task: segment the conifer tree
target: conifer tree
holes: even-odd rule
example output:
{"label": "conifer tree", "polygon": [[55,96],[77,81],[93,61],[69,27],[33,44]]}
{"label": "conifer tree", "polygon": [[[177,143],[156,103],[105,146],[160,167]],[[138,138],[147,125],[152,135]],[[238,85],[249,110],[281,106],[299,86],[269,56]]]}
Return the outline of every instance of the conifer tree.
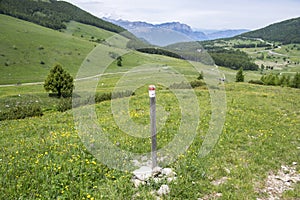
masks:
{"label": "conifer tree", "polygon": [[300,88],[300,73],[297,72],[293,79],[292,78],[291,87],[297,88]]}
{"label": "conifer tree", "polygon": [[54,93],[57,93],[57,95],[60,99],[61,96],[69,96],[72,94],[74,87],[73,81],[73,77],[67,72],[64,70],[60,64],[56,64],[50,71],[50,72],[45,81],[44,86],[44,87],[46,91],[50,91]]}
{"label": "conifer tree", "polygon": [[237,73],[236,76],[236,82],[244,82],[244,78],[243,69],[242,66]]}

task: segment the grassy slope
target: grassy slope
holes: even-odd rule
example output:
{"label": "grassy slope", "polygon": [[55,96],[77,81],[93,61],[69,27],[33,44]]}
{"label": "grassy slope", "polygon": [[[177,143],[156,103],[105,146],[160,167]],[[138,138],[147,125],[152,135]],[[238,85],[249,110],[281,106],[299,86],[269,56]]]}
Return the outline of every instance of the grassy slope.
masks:
{"label": "grassy slope", "polygon": [[[207,129],[210,115],[209,94],[206,89],[197,89],[196,93],[199,99],[201,110],[201,121],[197,136],[192,145],[184,155],[180,155],[177,161],[170,166],[177,172],[178,180],[170,184],[171,191],[169,199],[196,199],[206,195],[221,192],[224,199],[252,199],[265,196],[256,192],[258,188],[263,188],[264,180],[270,171],[276,172],[280,165],[288,165],[299,160],[299,128],[300,121],[298,108],[300,107],[299,96],[299,90],[288,88],[260,86],[234,83],[226,85],[227,95],[227,110],[226,121],[223,132],[214,150],[206,157],[201,159],[197,155]],[[60,113],[49,111],[42,117],[0,122],[0,173],[2,177],[0,183],[0,199],[14,199],[18,198],[31,199],[37,198],[46,199],[64,198],[78,199],[95,197],[97,199],[130,199],[138,193],[141,199],[151,199],[151,190],[157,189],[158,185],[144,186],[136,190],[130,181],[131,174],[110,169],[98,162],[83,146],[74,127],[72,112]],[[69,52],[70,48],[78,48],[72,45],[82,45],[87,54],[94,44],[88,41],[92,35],[97,39],[106,34],[96,29],[83,25],[71,23],[65,34],[46,29],[1,15],[1,19],[6,18],[10,23],[14,31],[0,29],[7,32],[6,37],[12,36],[10,41],[3,49],[12,48],[10,51],[1,49],[1,55],[8,51],[11,59],[17,59],[23,55],[20,49],[27,49],[39,53],[39,45],[43,45],[45,51],[50,51],[44,58],[48,58],[52,51],[47,50],[50,46],[50,40],[46,41],[41,35],[45,34],[57,41],[57,50]],[[120,141],[122,148],[135,151],[142,151],[149,148],[149,141],[129,137],[119,129],[111,115],[110,102],[104,102],[96,106],[99,123],[109,130],[108,135],[113,142]],[[196,76],[187,62],[155,55],[149,55],[133,52],[123,57],[123,67],[120,68],[113,62],[107,72],[125,71],[147,63],[173,66],[193,80]],[[158,104],[172,108],[166,127],[159,135],[158,145],[162,146],[169,143],[177,129],[180,113],[174,96],[165,89],[159,92]],[[1,102],[21,98],[30,98],[37,99],[47,106],[53,106],[53,101],[49,100],[41,85],[1,88]],[[148,101],[147,94],[140,89],[136,96],[130,99],[131,106],[130,114],[136,122],[146,123],[149,118],[147,110]],[[111,91],[121,75],[109,75],[100,80],[103,84],[99,84],[98,91]],[[34,35],[23,47],[20,39],[16,38],[16,34],[26,35],[26,30]],[[284,196],[299,198],[300,188],[298,183],[293,192],[287,192]],[[63,56],[60,52],[54,55],[68,63],[75,62],[70,60],[74,55]],[[211,182],[227,176],[227,182],[219,186],[213,186]],[[235,71],[220,68],[227,75],[229,80],[234,80]],[[30,71],[26,70],[23,77],[29,80],[36,80]],[[12,70],[16,76],[22,77],[21,71]],[[60,37],[76,43],[62,43]],[[28,51],[35,58],[30,61],[41,58],[35,54]],[[46,75],[49,69],[39,70]],[[19,41],[18,46],[11,41]],[[255,77],[260,74],[248,74]],[[12,46],[16,45],[17,49],[13,50]],[[8,67],[17,67],[16,64]],[[5,81],[8,76],[3,76]],[[81,62],[78,57],[79,66]],[[81,32],[77,27],[81,27]],[[85,56],[81,55],[83,60]]]}
{"label": "grassy slope", "polygon": [[[209,106],[209,95],[207,90],[196,89],[196,93],[199,99],[201,110],[201,119],[199,131],[192,145],[184,155],[180,155],[177,161],[170,166],[177,172],[178,180],[170,184],[171,192],[169,196],[172,199],[196,199],[209,194],[222,193],[224,199],[253,199],[266,195],[255,192],[260,188],[264,188],[264,180],[270,171],[276,172],[283,165],[291,165],[292,162],[299,161],[299,128],[300,121],[298,108],[300,101],[295,101],[300,95],[299,90],[288,88],[260,86],[256,86],[245,84],[230,84],[226,86],[227,92],[227,114],[223,133],[213,151],[206,158],[199,158],[197,154],[207,130],[210,113]],[[131,199],[133,195],[139,193],[141,199],[151,199],[151,191],[160,186],[155,184],[134,189],[130,174],[110,169],[100,163],[86,151],[80,140],[74,127],[72,112],[56,113],[51,112],[40,118],[30,118],[22,120],[2,121],[0,128],[1,161],[0,170],[2,177],[0,183],[1,187],[0,198],[5,199],[23,198],[27,199],[40,198],[61,198],[80,199],[90,197],[97,199]],[[104,102],[96,106],[99,123],[109,131],[108,135],[113,142],[119,141],[122,148],[135,151],[142,151],[149,148],[149,141],[132,138],[122,132],[117,126],[110,113],[110,102]],[[176,130],[180,113],[177,109],[175,97],[162,90],[158,92],[160,96],[158,104],[166,106],[173,106],[167,124],[168,129],[158,134],[158,145],[162,146],[169,142]],[[146,109],[147,94],[143,93],[131,98],[131,114],[134,120],[141,123],[149,118],[148,112],[141,112]],[[298,183],[293,192],[287,192],[285,196],[299,198],[300,188]],[[228,181],[219,186],[215,186],[210,183],[223,177],[227,177]]]}
{"label": "grassy slope", "polygon": [[284,44],[299,43],[300,41],[299,33],[300,22],[300,18],[298,17],[299,18],[295,18],[283,21],[278,23],[272,24],[264,28],[253,31],[247,32],[248,33],[244,33],[240,36],[246,37],[255,38],[261,38],[265,40],[272,41],[281,42]]}
{"label": "grassy slope", "polygon": [[[119,74],[113,74],[102,76],[98,83],[97,93],[110,92],[114,89],[115,85],[118,81],[124,74],[126,72],[130,70],[145,64],[150,63],[160,68],[166,65],[174,67],[179,73],[187,74],[186,78],[190,81],[195,80],[198,74],[192,66],[188,62],[172,58],[156,55],[150,55],[137,52],[131,52],[123,56],[123,67],[118,67],[115,61],[107,68],[106,73],[112,73],[125,72]],[[48,110],[55,110],[55,107],[58,101],[54,99],[49,99],[48,95],[45,91],[42,85],[28,86],[20,85],[16,87],[4,87],[0,88],[0,110],[5,108],[9,101],[13,102],[18,101],[26,101],[26,99],[31,99],[39,101],[43,109]],[[135,78],[139,78],[140,74],[138,72]],[[126,88],[122,88],[122,90],[126,90]],[[20,93],[21,97],[18,97]]]}
{"label": "grassy slope", "polygon": [[85,39],[89,41],[92,40],[96,41],[98,39],[102,39],[104,40],[116,34],[96,27],[84,24],[73,21],[72,21],[68,23],[67,24],[67,29],[62,31],[73,36],[78,37]]}
{"label": "grassy slope", "polygon": [[[43,82],[48,73],[50,68],[57,62],[61,63],[74,77],[82,62],[97,43],[89,41],[91,40],[104,39],[111,37],[113,33],[91,26],[75,22],[68,23],[67,29],[62,32],[55,31],[27,22],[3,15],[0,15],[1,24],[3,33],[0,47],[1,47],[0,70],[1,74],[0,84],[11,84],[31,82]],[[0,110],[5,109],[5,106],[14,104],[19,101],[38,101],[44,110],[56,110],[56,106],[59,101],[54,99],[49,99],[42,85],[28,86],[20,85],[16,87],[4,87],[0,88]],[[123,65],[120,69],[114,61],[106,71],[109,73],[125,72],[135,67],[149,63],[161,66],[163,65],[176,66],[178,71],[184,72],[186,66],[190,65],[186,62],[175,59],[157,55],[149,55],[136,52],[131,52],[123,57]],[[123,74],[115,74],[117,75],[103,76],[98,87],[98,92],[111,92],[115,84]],[[191,80],[195,78],[198,74],[187,71],[192,75]],[[41,59],[46,63],[44,65],[40,64]],[[9,61],[9,65],[5,66],[6,61]],[[43,47],[43,49],[38,48]]]}
{"label": "grassy slope", "polygon": [[[0,81],[0,84],[10,84],[29,82],[43,82],[50,69],[56,62],[61,63],[74,77],[78,68],[85,57],[93,48],[97,44],[89,40],[102,40],[111,37],[113,33],[91,26],[73,22],[68,23],[68,27],[63,33],[49,29],[27,22],[23,21],[0,14],[2,32],[1,36],[0,55],[0,71],[3,76]],[[265,57],[264,61],[259,60],[255,61],[259,64],[263,64],[266,66],[273,65],[281,67],[279,72],[291,72],[300,71],[299,62],[299,53],[298,46],[294,47],[291,45],[284,46],[280,49],[275,49],[274,52],[287,55],[287,60],[290,60],[292,63],[288,65],[290,67],[283,67],[288,63],[283,61],[283,56],[267,57],[269,52],[261,48],[243,49],[255,59],[263,53]],[[232,45],[238,43],[250,43],[254,40],[233,40],[228,40],[224,43],[220,43],[220,45]],[[229,81],[234,81],[235,71],[223,69],[224,73]],[[255,72],[248,72],[248,76],[246,76],[246,80],[259,79],[259,73]],[[41,64],[42,60],[45,64]]]}
{"label": "grassy slope", "polygon": [[[66,30],[67,34],[56,31],[4,15],[0,15],[0,26],[1,30],[0,41],[0,73],[4,77],[0,79],[0,84],[10,84],[29,82],[36,82],[43,81],[49,72],[49,69],[57,62],[61,63],[65,69],[73,75],[75,75],[81,63],[87,55],[94,47],[97,43],[89,42],[91,35],[92,37],[105,39],[113,34],[111,33],[91,26],[80,24],[75,22],[71,22]],[[78,32],[75,27],[89,31],[90,36],[85,32]],[[84,34],[85,38],[75,37],[79,34]],[[41,64],[42,60],[45,64]],[[75,36],[72,36],[73,32]]]}
{"label": "grassy slope", "polygon": [[65,29],[66,27],[65,22],[75,21],[90,25],[113,32],[118,33],[125,31],[125,29],[111,23],[98,18],[83,10],[70,3],[63,1],[51,1],[29,0],[1,0],[0,9],[0,13],[5,14],[21,19],[27,19],[25,20],[31,22],[56,30]]}

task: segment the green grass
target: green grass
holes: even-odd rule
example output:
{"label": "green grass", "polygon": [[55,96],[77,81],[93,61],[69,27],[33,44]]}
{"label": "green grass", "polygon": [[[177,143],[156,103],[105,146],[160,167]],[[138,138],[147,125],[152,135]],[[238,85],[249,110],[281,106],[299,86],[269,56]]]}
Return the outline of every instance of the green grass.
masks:
{"label": "green grass", "polygon": [[[171,67],[183,74],[187,74],[186,78],[190,81],[196,79],[198,74],[193,67],[189,62],[157,55],[150,55],[132,51],[129,53],[122,56],[123,60],[123,66],[121,67],[117,66],[116,62],[111,63],[108,67],[104,73],[108,75],[102,76],[98,84],[97,89],[97,93],[105,93],[113,91],[118,80],[128,71],[142,66],[147,67],[147,64],[156,65],[159,69],[163,70],[163,67]],[[25,102],[29,100],[38,101],[41,106],[43,110],[47,111],[52,110],[56,110],[58,104],[60,100],[53,98],[49,98],[47,93],[44,89],[42,83],[37,85],[30,85],[26,86],[21,84],[21,85],[6,87],[0,87],[0,110],[3,110],[7,104],[7,102],[19,102],[17,101]],[[139,77],[141,73],[137,73],[134,79]],[[122,86],[119,90],[126,90],[126,88]],[[28,73],[23,76],[29,76]],[[26,98],[29,96],[31,98]],[[45,72],[48,74],[49,72]]]}
{"label": "green grass", "polygon": [[[83,30],[91,31],[91,33],[97,37],[104,39],[112,35],[112,33],[89,26],[73,22],[69,24],[69,28],[66,33],[56,31],[14,18],[0,14],[0,27],[1,31],[0,40],[0,72],[3,78],[0,79],[0,84],[11,84],[31,82],[39,82],[43,81],[55,63],[61,63],[66,70],[74,76],[75,76],[82,62],[90,51],[94,48],[97,43],[91,42],[84,38],[77,37],[78,34],[86,34]],[[75,27],[81,28],[78,33]],[[75,36],[72,36],[73,31]]]}
{"label": "green grass", "polygon": [[[204,158],[199,158],[198,153],[207,130],[210,116],[209,95],[207,90],[197,89],[196,93],[200,103],[201,111],[201,120],[196,138],[186,153],[178,156],[178,160],[169,166],[175,169],[178,179],[170,184],[171,192],[165,199],[193,199],[217,192],[221,192],[224,199],[253,199],[264,195],[256,193],[258,187],[263,187],[264,180],[270,171],[276,172],[283,165],[289,165],[293,162],[299,161],[299,134],[300,114],[298,110],[300,104],[298,100],[299,90],[288,88],[260,86],[244,84],[227,84],[226,88],[227,92],[227,111],[226,120],[222,135],[212,152]],[[50,112],[41,117],[21,120],[2,121],[0,127],[1,161],[0,174],[2,174],[0,195],[2,199],[13,199],[17,198],[32,199],[63,198],[74,199],[84,198],[107,199],[129,199],[134,195],[139,192],[142,198],[150,199],[150,192],[158,186],[144,186],[135,190],[130,180],[131,174],[111,169],[100,163],[88,152],[81,142],[74,127],[72,111],[64,113]],[[105,128],[110,139],[114,143],[118,141],[123,149],[138,152],[143,152],[150,149],[150,140],[130,137],[119,129],[111,115],[110,102],[104,102],[96,105],[99,123]],[[165,109],[171,108],[171,112],[164,128],[158,134],[158,146],[161,147],[170,142],[177,130],[180,113],[177,108],[176,98],[166,90],[162,89],[158,93],[158,104],[163,105]],[[149,123],[148,100],[146,92],[141,92],[130,99],[130,114],[137,123]],[[294,190],[285,194],[289,197],[299,198],[300,190],[299,183]],[[210,183],[225,176],[229,178],[227,182],[219,186],[215,186]]]}
{"label": "green grass", "polygon": [[[43,82],[51,67],[57,62],[61,63],[66,70],[75,76],[79,67],[88,54],[98,43],[94,42],[98,39],[103,40],[111,37],[113,33],[91,26],[82,24],[77,22],[71,22],[67,24],[67,29],[60,32],[49,29],[4,15],[0,15],[1,25],[3,34],[1,34],[0,63],[0,72],[4,77],[0,80],[0,84],[11,84],[31,82]],[[251,55],[259,65],[263,64],[266,66],[277,66],[281,68],[275,68],[275,73],[283,73],[292,74],[300,71],[299,58],[299,45],[285,45],[280,49],[275,49],[274,52],[288,55],[287,60],[290,60],[290,64],[283,60],[283,56],[275,55],[268,57],[268,52],[261,48],[252,48],[242,49]],[[165,58],[161,56],[142,54],[135,52],[127,55],[123,63],[123,67],[111,67],[107,72],[111,73],[125,71],[132,67],[144,64],[148,62],[156,62],[160,64],[171,65],[180,65],[179,61],[171,58]],[[214,45],[219,46],[227,46],[232,47],[235,43],[248,44],[259,41],[234,39],[232,40],[221,40]],[[234,81],[235,72],[225,69],[225,75],[228,75],[227,80]],[[249,79],[246,76],[246,80],[259,79],[257,72],[247,72]],[[261,54],[261,50],[265,56],[264,60],[257,59]],[[178,67],[177,70],[182,73],[182,68]],[[184,61],[180,64],[186,65]],[[269,73],[265,69],[264,73]],[[189,71],[184,72],[189,74]]]}
{"label": "green grass", "polygon": [[20,86],[3,87],[0,88],[0,98],[5,98],[11,96],[15,96],[21,94],[27,94],[29,93],[34,95],[35,94],[40,93],[44,93],[45,90],[44,90],[42,85],[26,86],[18,85]]}
{"label": "green grass", "polygon": [[[195,89],[200,108],[200,120],[195,139],[185,154],[178,155],[175,162],[168,165],[177,173],[177,180],[169,184],[171,192],[162,199],[195,199],[216,193],[222,193],[222,199],[253,199],[267,197],[257,191],[264,187],[265,180],[271,170],[274,174],[283,165],[290,165],[294,162],[299,162],[300,131],[299,89],[253,85],[242,83],[234,83],[236,71],[219,67],[220,72],[226,75],[226,100],[227,104],[226,119],[222,133],[214,149],[204,158],[199,157],[199,151],[209,128],[211,113],[211,101],[209,91],[204,87]],[[154,183],[135,189],[131,181],[132,173],[112,169],[97,160],[82,143],[75,128],[72,110],[62,113],[55,111],[60,99],[49,98],[42,85],[0,87],[0,111],[21,102],[37,102],[42,108],[44,116],[15,120],[0,121],[0,199],[134,199],[154,199],[151,193],[160,186]],[[0,35],[0,62],[1,84],[43,81],[53,63],[58,61],[74,76],[82,62],[97,43],[89,41],[93,37],[97,39],[110,37],[111,33],[75,22],[70,22],[66,31],[58,32],[0,14],[0,29],[4,33]],[[198,73],[189,62],[157,55],[150,55],[132,51],[122,56],[124,66],[118,67],[115,61],[111,63],[99,81],[96,89],[97,93],[111,92],[121,78],[128,76],[133,82],[146,75],[142,73],[125,74],[130,70],[148,68],[155,69],[159,72],[175,69],[177,74],[183,74],[188,81],[197,79]],[[131,137],[117,125],[112,113],[110,100],[95,105],[97,121],[105,131],[105,135],[114,144],[119,144],[121,149],[133,152],[145,152],[150,150],[150,139]],[[157,85],[157,98],[158,110],[165,114],[166,124],[158,131],[158,147],[161,148],[172,141],[178,130],[181,117],[181,111],[176,96],[164,86]],[[130,107],[128,114],[135,123],[144,125],[149,123],[149,100],[147,92],[148,82],[136,89],[134,96],[128,98]],[[292,59],[298,60],[299,51],[291,44],[275,51],[279,53],[289,50]],[[284,198],[300,198],[300,184],[298,183],[293,191],[285,192]],[[246,81],[260,79],[260,72],[247,72],[245,77]],[[212,182],[227,176],[227,182],[216,187]],[[286,72],[298,71],[299,67],[288,66]],[[124,43],[124,38],[119,38],[114,40],[119,45]],[[110,51],[120,52],[117,48],[111,47]],[[45,66],[40,64],[41,58],[46,62]],[[116,86],[126,90],[123,84]],[[259,49],[249,49],[254,53]],[[160,82],[155,76],[152,80]]]}
{"label": "green grass", "polygon": [[[236,74],[237,72],[238,71],[223,67],[219,67],[220,72],[226,77],[226,83],[235,82],[236,78]],[[262,76],[260,72],[258,71],[244,71],[245,79],[244,81],[247,82],[251,80],[259,80],[261,77]]]}
{"label": "green grass", "polygon": [[110,32],[103,29],[100,29],[96,27],[80,23],[74,21],[70,21],[72,22],[67,23],[67,28],[64,32],[73,36],[84,39],[88,41],[97,41],[99,38],[99,41],[102,41],[114,35],[115,33]]}

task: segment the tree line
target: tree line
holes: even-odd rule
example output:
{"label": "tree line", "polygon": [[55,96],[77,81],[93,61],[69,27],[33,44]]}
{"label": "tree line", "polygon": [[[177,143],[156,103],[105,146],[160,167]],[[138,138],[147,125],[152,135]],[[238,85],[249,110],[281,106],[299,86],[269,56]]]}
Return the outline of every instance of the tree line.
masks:
{"label": "tree line", "polygon": [[221,66],[229,68],[236,70],[240,69],[241,67],[245,70],[258,70],[259,66],[252,61],[252,60],[246,53],[239,50],[229,50],[220,48],[208,50],[208,55],[206,51],[202,50],[199,52],[193,49],[189,50],[181,51],[173,50],[171,49],[170,51],[165,49],[155,47],[151,47],[147,48],[141,48],[136,50],[145,53],[163,55],[180,59],[184,59],[194,61],[201,62],[207,64],[212,64],[212,59],[215,64]]}
{"label": "tree line", "polygon": [[138,51],[144,53],[153,54],[162,55],[175,58],[182,59],[182,58],[179,54],[175,53],[172,52],[164,49],[153,47],[154,48],[151,47],[147,48],[143,48],[135,49]]}
{"label": "tree line", "polygon": [[294,76],[290,76],[275,74],[271,73],[266,75],[263,75],[260,80],[250,80],[249,83],[263,85],[280,86],[285,87],[300,88],[300,74],[298,71]]}
{"label": "tree line", "polygon": [[216,65],[222,66],[236,70],[240,69],[241,67],[245,70],[258,70],[259,66],[253,62],[249,56],[246,53],[239,50],[218,49],[216,50],[210,50],[209,53]]}
{"label": "tree line", "polygon": [[300,88],[300,73],[296,73],[294,77],[286,76],[285,75],[271,74],[265,75],[261,77],[261,81],[266,85],[281,86],[297,88]]}
{"label": "tree line", "polygon": [[272,47],[272,45],[267,43],[256,43],[258,44],[254,43],[249,43],[251,44],[236,44],[232,47],[237,48],[252,48],[267,47]]}

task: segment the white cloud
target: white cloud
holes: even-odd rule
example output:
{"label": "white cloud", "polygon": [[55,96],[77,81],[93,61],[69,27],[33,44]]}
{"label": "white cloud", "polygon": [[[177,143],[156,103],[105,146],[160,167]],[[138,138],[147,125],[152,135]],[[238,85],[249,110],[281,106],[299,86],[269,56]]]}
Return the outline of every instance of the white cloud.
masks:
{"label": "white cloud", "polygon": [[103,17],[103,16],[123,19],[133,21],[146,21],[152,23],[158,23],[170,21],[179,21],[183,23],[186,23],[195,28],[216,28],[220,29],[227,28],[246,28],[253,29],[265,26],[276,21],[281,21],[290,18],[299,16],[300,10],[300,1],[296,0],[227,0],[228,1],[220,0],[166,0],[164,1],[158,0],[77,0],[66,0],[86,10],[99,17]]}

